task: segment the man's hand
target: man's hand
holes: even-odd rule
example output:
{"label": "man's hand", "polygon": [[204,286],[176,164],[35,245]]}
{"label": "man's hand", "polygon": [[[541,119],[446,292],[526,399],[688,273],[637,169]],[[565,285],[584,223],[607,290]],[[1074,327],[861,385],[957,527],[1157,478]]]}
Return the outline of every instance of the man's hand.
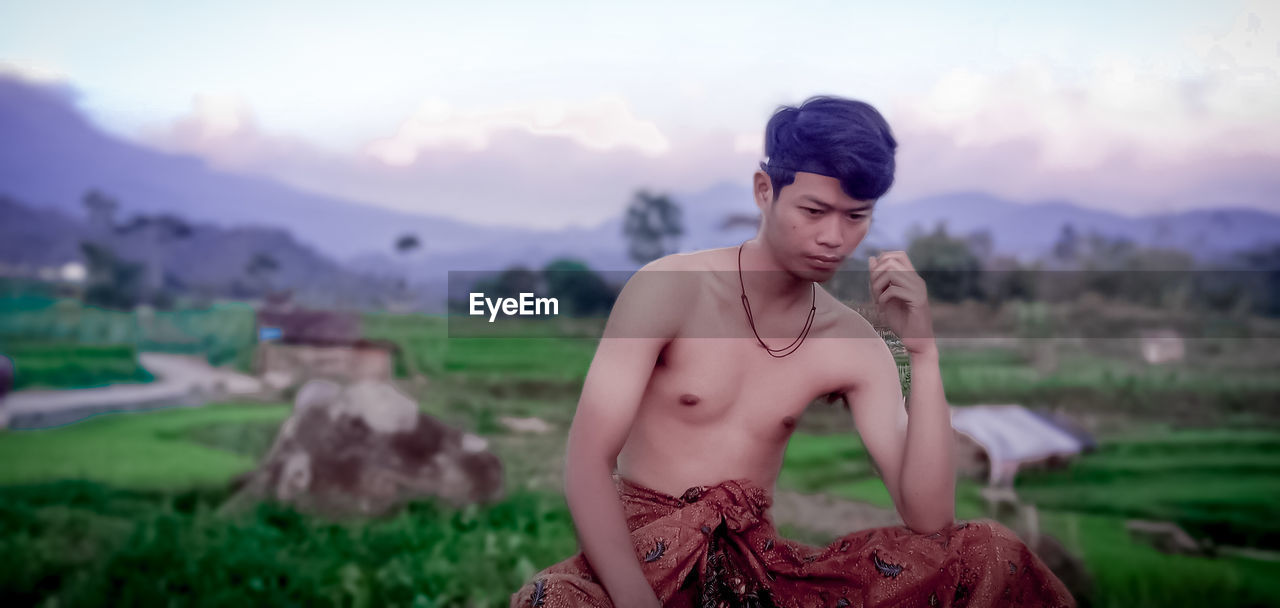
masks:
{"label": "man's hand", "polygon": [[868,259],[872,299],[876,302],[878,314],[898,337],[909,352],[915,354],[937,351],[933,330],[931,314],[925,282],[914,269],[904,251],[888,251]]}

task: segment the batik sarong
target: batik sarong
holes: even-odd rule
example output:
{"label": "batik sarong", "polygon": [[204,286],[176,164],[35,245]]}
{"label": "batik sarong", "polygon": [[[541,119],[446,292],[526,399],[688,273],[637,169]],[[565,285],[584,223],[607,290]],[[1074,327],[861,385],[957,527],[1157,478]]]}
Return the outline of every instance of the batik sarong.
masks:
{"label": "batik sarong", "polygon": [[[1061,581],[1010,529],[992,520],[959,521],[934,534],[919,534],[902,525],[851,532],[820,548],[780,537],[768,512],[772,502],[767,492],[745,478],[692,488],[677,498],[614,475],[614,480],[623,505],[636,556],[649,583],[666,608],[730,606],[804,608],[824,607],[1073,606],[1077,604]],[[540,571],[510,598],[512,608],[613,607],[613,603],[581,550],[577,555]]]}

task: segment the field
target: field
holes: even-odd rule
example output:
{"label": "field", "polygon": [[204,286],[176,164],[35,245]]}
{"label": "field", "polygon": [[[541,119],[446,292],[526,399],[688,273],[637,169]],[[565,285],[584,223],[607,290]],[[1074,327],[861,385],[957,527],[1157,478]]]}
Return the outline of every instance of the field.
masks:
{"label": "field", "polygon": [[0,282],[0,353],[14,359],[16,371],[16,388],[83,388],[121,382],[145,382],[153,379],[137,362],[137,352],[146,351],[199,354],[205,356],[213,365],[231,365],[246,371],[252,360],[252,349],[255,342],[253,311],[246,303],[220,302],[196,309],[124,312],[87,307],[75,300],[36,292],[13,292],[14,286]]}
{"label": "field", "polygon": [[[406,383],[426,412],[488,437],[504,463],[508,495],[498,503],[454,511],[426,501],[393,518],[359,524],[330,524],[269,504],[238,518],[215,516],[231,477],[252,467],[288,413],[288,404],[224,403],[199,408],[105,415],[57,429],[0,434],[0,556],[0,590],[20,604],[64,605],[180,602],[203,605],[256,603],[317,605],[500,606],[531,573],[571,555],[578,546],[561,492],[564,437],[596,342],[588,337],[450,337],[442,318],[381,314],[365,316],[365,334],[398,342],[398,375],[428,379]],[[1280,435],[1275,408],[1280,385],[1264,372],[1277,366],[1266,343],[1197,344],[1186,362],[1164,367],[1144,366],[1114,340],[1060,345],[1048,366],[1039,348],[959,346],[943,350],[942,367],[949,400],[956,404],[1020,402],[1032,407],[1062,407],[1083,417],[1100,438],[1101,448],[1062,471],[1020,474],[1017,491],[1040,508],[1044,529],[1084,559],[1097,588],[1094,606],[1270,606],[1280,590],[1278,562],[1229,553],[1213,558],[1165,555],[1129,539],[1123,523],[1130,517],[1176,520],[1197,537],[1260,551],[1263,557],[1277,548]],[[842,408],[816,402],[804,416],[788,450],[779,490],[823,493],[883,507],[892,506]],[[497,420],[503,415],[541,417],[557,430],[545,435],[509,433]],[[977,484],[962,481],[957,492],[958,518],[984,517]],[[783,527],[790,536],[813,538],[804,528]],[[243,357],[232,347],[227,362]]]}
{"label": "field", "polygon": [[106,345],[38,342],[28,343],[8,341],[0,345],[0,352],[12,360],[15,372],[14,390],[45,388],[89,388],[121,383],[153,381],[152,375],[139,364],[136,348],[129,344],[110,344]]}

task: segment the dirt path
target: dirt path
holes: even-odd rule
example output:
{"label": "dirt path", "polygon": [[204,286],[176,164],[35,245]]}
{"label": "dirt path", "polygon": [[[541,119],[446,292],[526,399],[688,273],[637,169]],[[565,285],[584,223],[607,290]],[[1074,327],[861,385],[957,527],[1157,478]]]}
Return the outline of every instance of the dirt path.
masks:
{"label": "dirt path", "polygon": [[[65,424],[97,413],[143,409],[172,405],[199,405],[214,395],[247,394],[262,390],[257,380],[249,376],[210,366],[202,357],[160,353],[140,353],[139,358],[141,364],[157,378],[153,383],[121,384],[87,389],[45,390],[28,390],[12,393],[0,405],[0,417],[7,418],[8,428],[38,428]],[[0,418],[0,429],[5,426]]]}

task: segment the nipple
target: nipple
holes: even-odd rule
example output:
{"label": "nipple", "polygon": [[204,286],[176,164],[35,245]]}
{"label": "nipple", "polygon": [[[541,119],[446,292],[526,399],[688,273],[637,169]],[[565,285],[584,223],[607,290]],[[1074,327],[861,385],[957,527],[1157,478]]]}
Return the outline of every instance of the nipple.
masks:
{"label": "nipple", "polygon": [[693,405],[697,404],[701,399],[695,395],[686,393],[680,396],[680,403],[684,405]]}
{"label": "nipple", "polygon": [[794,417],[790,416],[787,416],[782,419],[781,423],[785,428],[790,429],[794,428],[796,425],[796,421]]}

